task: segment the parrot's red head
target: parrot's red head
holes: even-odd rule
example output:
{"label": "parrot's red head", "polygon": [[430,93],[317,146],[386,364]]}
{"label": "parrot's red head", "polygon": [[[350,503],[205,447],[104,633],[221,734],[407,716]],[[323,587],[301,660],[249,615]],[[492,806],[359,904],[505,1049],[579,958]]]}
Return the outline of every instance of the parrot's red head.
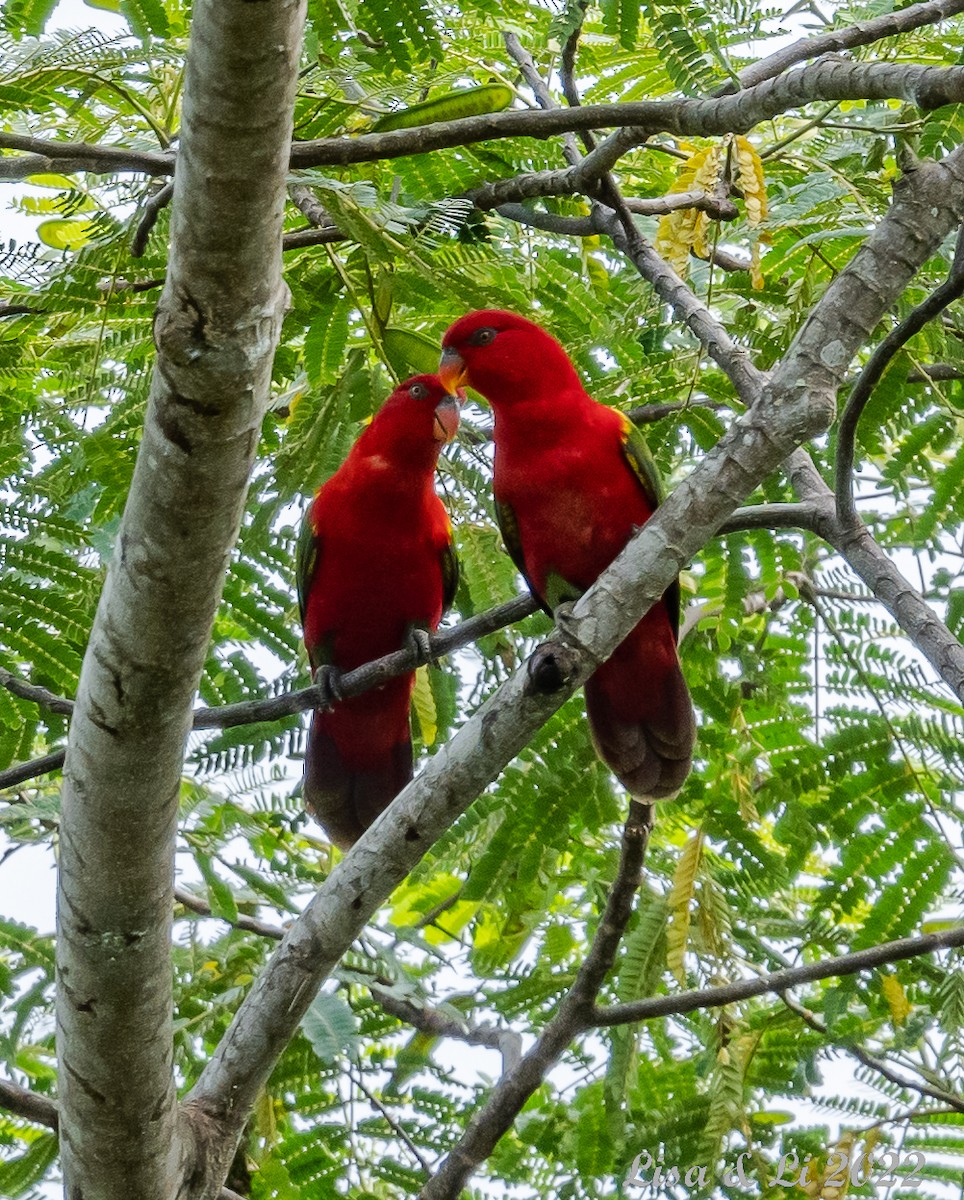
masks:
{"label": "parrot's red head", "polygon": [[392,462],[418,461],[427,457],[436,458],[441,445],[452,440],[458,429],[460,403],[464,398],[464,393],[455,393],[443,385],[438,376],[426,374],[412,377],[399,384],[376,414],[363,434],[364,452],[370,455],[377,454]]}
{"label": "parrot's red head", "polygon": [[570,385],[581,388],[577,375],[564,349],[554,338],[532,321],[508,311],[488,309],[469,313],[453,324],[443,337],[439,376],[444,386],[451,388],[468,384],[496,405],[516,400],[551,398]]}

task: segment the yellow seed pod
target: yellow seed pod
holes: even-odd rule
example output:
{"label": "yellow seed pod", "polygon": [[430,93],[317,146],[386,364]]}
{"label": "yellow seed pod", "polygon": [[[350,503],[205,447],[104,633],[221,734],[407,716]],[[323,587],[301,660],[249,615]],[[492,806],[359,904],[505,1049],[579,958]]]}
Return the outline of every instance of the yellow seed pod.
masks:
{"label": "yellow seed pod", "polygon": [[[659,221],[655,245],[658,252],[680,276],[685,277],[691,250],[701,257],[709,256],[708,241],[709,218],[705,212],[695,209],[683,209],[664,215]],[[680,169],[672,189],[673,194],[694,190],[713,191],[717,186],[722,165],[721,150],[719,143],[694,151]]]}
{"label": "yellow seed pod", "polygon": [[765,180],[762,162],[758,153],[745,136],[737,136],[734,140],[736,154],[737,172],[736,181],[744,196],[748,222],[752,226],[760,224],[767,216],[768,211]]}

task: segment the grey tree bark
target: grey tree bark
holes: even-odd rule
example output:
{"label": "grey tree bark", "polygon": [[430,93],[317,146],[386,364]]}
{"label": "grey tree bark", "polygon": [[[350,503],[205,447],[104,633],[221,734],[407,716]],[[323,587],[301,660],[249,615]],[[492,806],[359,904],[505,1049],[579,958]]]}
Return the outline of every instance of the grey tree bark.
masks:
{"label": "grey tree bark", "polygon": [[304,14],[303,0],[254,5],[237,0],[199,0],[194,9],[176,182],[169,272],[154,327],[158,356],[134,479],[83,666],[65,769],[58,902],[57,1046],[60,1063],[60,1135],[67,1196],[74,1200],[171,1200],[203,1164],[193,1127],[178,1109],[172,1067],[172,980],[170,956],[175,825],[183,759],[192,706],[231,549],[236,539],[287,300],[281,273],[281,233],[294,94]]}

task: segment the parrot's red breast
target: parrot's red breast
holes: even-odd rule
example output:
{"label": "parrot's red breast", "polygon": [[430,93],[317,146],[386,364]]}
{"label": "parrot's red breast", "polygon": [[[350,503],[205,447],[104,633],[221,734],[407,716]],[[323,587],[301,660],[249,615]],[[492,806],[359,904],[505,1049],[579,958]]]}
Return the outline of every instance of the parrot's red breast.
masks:
{"label": "parrot's red breast", "polygon": [[[502,310],[485,310],[463,317],[445,333],[440,376],[447,387],[467,382],[489,401],[495,413],[494,489],[497,514],[507,547],[532,589],[548,610],[579,597],[607,567],[659,504],[658,480],[642,436],[625,416],[591,399],[561,345],[532,321]],[[597,751],[633,796],[652,800],[676,793],[689,772],[695,736],[692,706],[681,670],[676,645],[679,611],[678,584],[674,584],[586,683],[587,714]]]}
{"label": "parrot's red breast", "polygon": [[[299,545],[298,589],[305,642],[313,669],[327,665],[343,672],[401,648],[414,627],[434,631],[454,592],[458,574],[448,517],[433,487],[440,446],[454,435],[458,422],[458,400],[444,389],[436,376],[418,376],[399,385],[359,437],[344,464],[319,490],[307,512]],[[412,672],[313,715],[306,755],[304,794],[306,806],[340,846],[350,846],[413,776],[409,708],[415,676]]]}

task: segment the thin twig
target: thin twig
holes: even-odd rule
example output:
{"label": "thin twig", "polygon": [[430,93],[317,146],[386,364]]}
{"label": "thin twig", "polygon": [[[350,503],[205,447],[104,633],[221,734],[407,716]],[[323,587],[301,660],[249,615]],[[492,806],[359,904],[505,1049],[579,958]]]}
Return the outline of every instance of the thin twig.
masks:
{"label": "thin twig", "polygon": [[[523,47],[516,34],[509,32],[503,32],[503,39],[508,53],[518,65],[525,80],[532,90],[541,108],[547,111],[558,108],[528,51]],[[581,155],[574,134],[568,131],[563,137],[563,155],[572,166],[580,161]]]}
{"label": "thin twig", "polygon": [[[885,1060],[871,1053],[852,1041],[831,1039],[869,1069],[873,1070],[895,1085],[939,1101],[957,1112],[964,1113],[964,1099],[928,1083],[910,1079],[900,1074]],[[811,1028],[825,1037],[829,1034],[828,1027],[810,1010],[799,1004],[786,993],[780,993],[784,1004]]]}
{"label": "thin twig", "polygon": [[852,389],[840,419],[835,467],[835,494],[838,521],[844,529],[861,523],[855,505],[853,487],[853,472],[856,432],[860,418],[875,388],[898,351],[927,324],[964,293],[964,225],[959,232],[952,264],[946,280],[889,333],[876,348]]}
{"label": "thin twig", "polygon": [[944,932],[896,940],[863,950],[833,957],[798,967],[784,969],[763,977],[737,981],[729,984],[600,1008],[594,1010],[593,1023],[603,1028],[723,1006],[769,993],[778,994],[798,985],[857,973],[891,963],[964,945],[964,923]]}
{"label": "thin twig", "polygon": [[190,911],[200,916],[223,920],[232,927],[275,940],[281,940],[286,930],[241,913],[233,920],[216,915],[208,903],[185,889],[174,887],[174,900]]}
{"label": "thin twig", "polygon": [[361,1078],[360,1072],[356,1074],[349,1066],[349,1077],[371,1104],[382,1116],[399,1139],[403,1142],[420,1166],[423,1172],[427,1175],[430,1171],[430,1165],[406,1132],[377,1097],[367,1088]]}
{"label": "thin twig", "polygon": [[[311,686],[270,698],[194,710],[192,729],[225,728],[281,719],[317,707],[320,697],[317,687]],[[467,619],[455,626],[435,634],[430,639],[430,652],[433,659],[440,658],[506,626],[516,623],[537,610],[539,604],[529,593],[521,593],[508,602]],[[363,693],[398,675],[414,670],[421,662],[415,649],[405,648],[344,673],[340,680],[340,690],[345,698]],[[59,769],[63,766],[65,751],[59,750],[43,757],[0,771],[0,791]],[[0,685],[19,695],[60,713],[71,714],[74,702],[22,680],[11,672],[4,670],[0,674]]]}
{"label": "thin twig", "polygon": [[476,1025],[449,1017],[435,1008],[419,1005],[398,996],[378,984],[374,984],[369,988],[373,997],[385,1011],[429,1036],[450,1038],[472,1045],[482,1046],[498,1050],[503,1057],[503,1073],[513,1070],[521,1058],[522,1040],[520,1034],[513,1029],[502,1029],[488,1024]]}
{"label": "thin twig", "polygon": [[148,198],[143,207],[142,215],[137,225],[131,244],[130,252],[132,257],[137,258],[141,257],[146,251],[149,238],[162,210],[170,203],[174,193],[174,182],[170,180]]}

